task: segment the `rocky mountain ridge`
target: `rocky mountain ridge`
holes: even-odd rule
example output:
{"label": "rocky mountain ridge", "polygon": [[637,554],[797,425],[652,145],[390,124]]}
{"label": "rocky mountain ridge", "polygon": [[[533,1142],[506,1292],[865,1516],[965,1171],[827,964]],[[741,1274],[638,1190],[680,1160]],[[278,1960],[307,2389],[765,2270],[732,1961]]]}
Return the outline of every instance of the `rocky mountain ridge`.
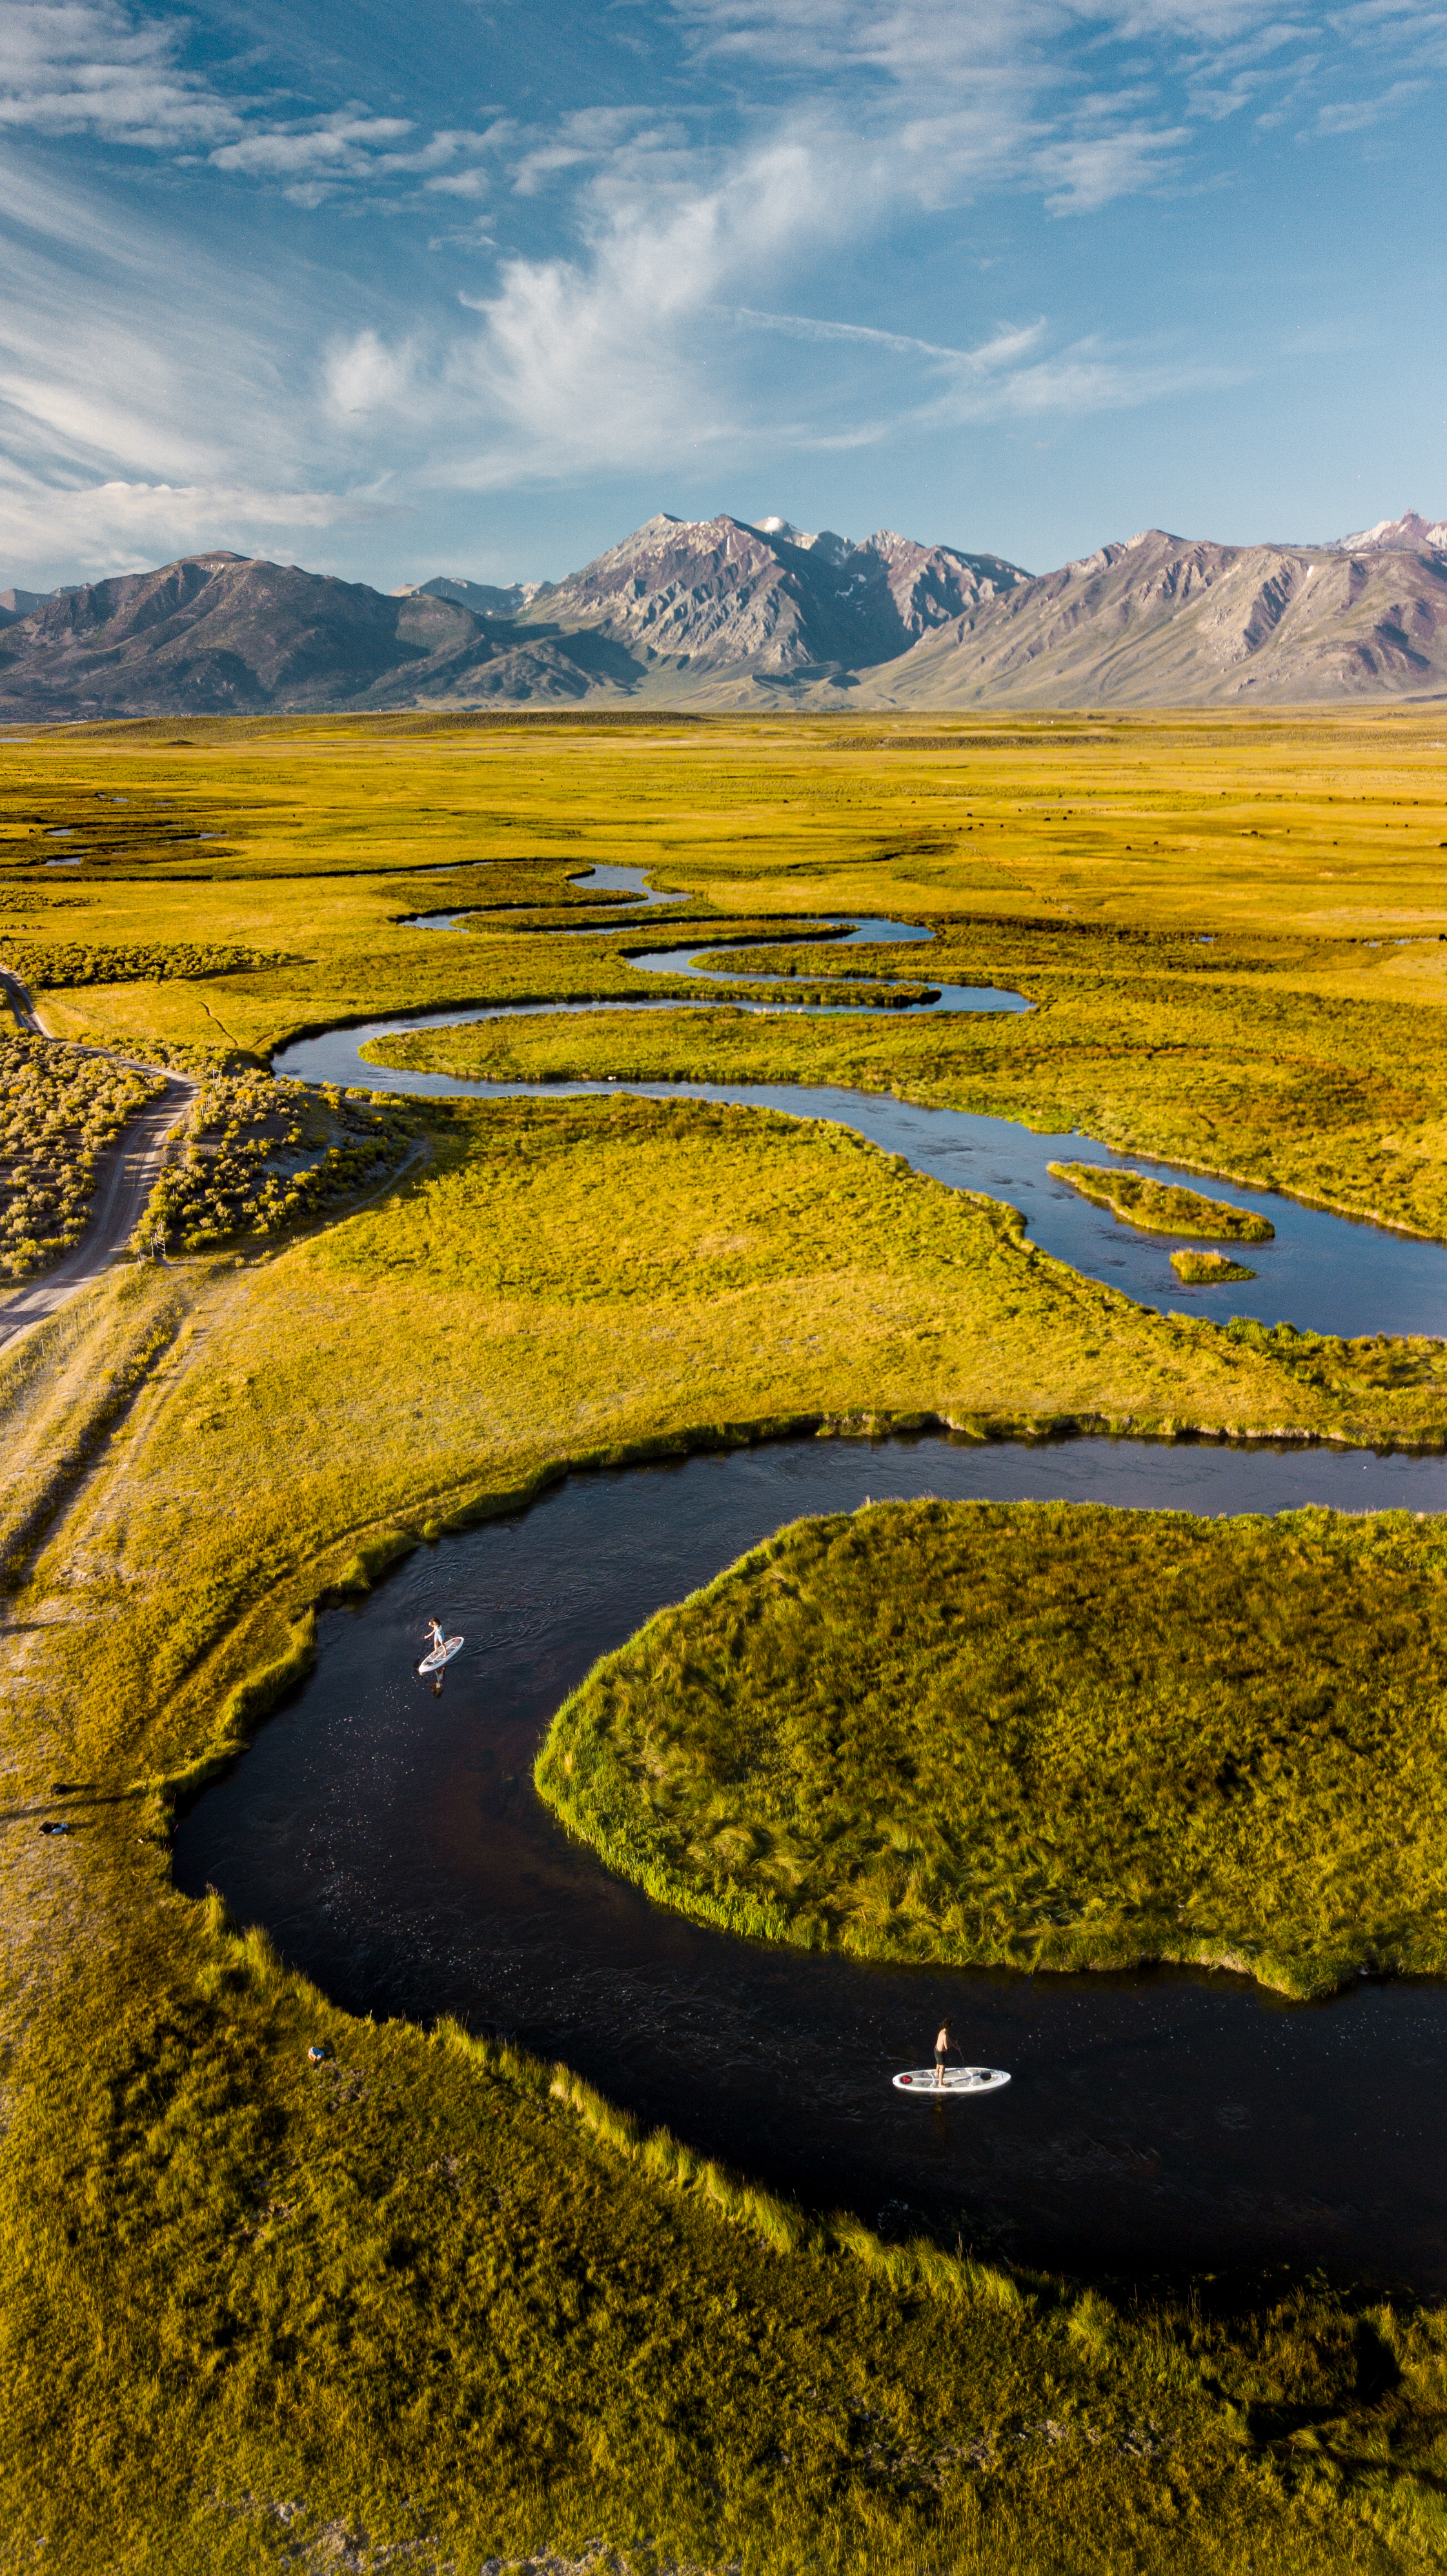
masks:
{"label": "rocky mountain ridge", "polygon": [[51,593],[0,593],[0,722],[93,721],[103,717],[596,702],[785,709],[1285,703],[1447,694],[1447,525],[1412,514],[1324,546],[1230,546],[1148,530],[1038,577],[995,555],[920,543],[884,529],[857,543],[828,530],[809,534],[780,519],[687,521],[660,514],[578,572],[552,584],[487,585],[443,574],[394,594],[219,549],[149,571]]}

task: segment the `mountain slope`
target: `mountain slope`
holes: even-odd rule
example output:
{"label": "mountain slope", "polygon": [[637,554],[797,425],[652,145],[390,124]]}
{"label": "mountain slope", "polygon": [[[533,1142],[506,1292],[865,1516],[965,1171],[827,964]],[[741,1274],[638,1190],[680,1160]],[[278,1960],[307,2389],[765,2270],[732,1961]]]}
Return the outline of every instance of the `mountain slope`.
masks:
{"label": "mountain slope", "polygon": [[1233,547],[1151,531],[1037,578],[1002,560],[880,532],[863,541],[723,516],[694,523],[660,515],[565,581],[497,589],[444,575],[395,595],[222,551],[43,597],[16,591],[0,614],[0,720],[630,701],[723,709],[1292,703],[1447,693],[1447,524],[1408,515],[1336,545]]}
{"label": "mountain slope", "polygon": [[910,706],[1244,703],[1287,703],[1447,691],[1447,552],[1380,549],[1351,554],[1327,548],[1233,547],[1183,540],[1154,529],[1019,588],[938,628],[889,665],[864,675],[860,696],[871,703]]}
{"label": "mountain slope", "polygon": [[511,622],[495,626],[456,603],[424,593],[390,599],[369,587],[221,552],[59,593],[0,627],[0,715],[27,720],[145,714],[219,714],[403,706],[426,700],[572,699],[637,680],[632,664],[597,638],[520,640]]}
{"label": "mountain slope", "polygon": [[860,668],[897,654],[937,623],[1028,582],[1029,576],[995,556],[968,556],[943,547],[928,548],[884,530],[856,547],[828,532],[814,539],[773,520],[757,527],[726,516],[696,523],[658,515],[581,571],[537,593],[518,618],[518,627],[585,628],[625,648],[647,668],[690,679],[727,674],[765,681]]}

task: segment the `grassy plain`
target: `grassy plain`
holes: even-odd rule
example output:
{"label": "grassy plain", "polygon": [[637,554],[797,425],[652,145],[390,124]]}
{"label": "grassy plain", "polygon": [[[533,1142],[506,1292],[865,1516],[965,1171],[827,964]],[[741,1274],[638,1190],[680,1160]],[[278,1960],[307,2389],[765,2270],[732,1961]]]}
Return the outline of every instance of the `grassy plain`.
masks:
{"label": "grassy plain", "polygon": [[1299,1998],[1329,1992],[1366,1967],[1447,1970],[1447,1594],[1444,1531],[1405,1514],[1348,1520],[1321,1511],[1220,1521],[1090,1507],[924,1503],[800,1523],[751,1553],[687,1604],[661,1612],[559,1710],[537,1764],[539,1790],[569,1824],[657,1899],[742,1933],[883,1958],[1078,1970],[1172,1960],[1234,1967]]}
{"label": "grassy plain", "polygon": [[[1316,2284],[1115,2298],[894,2253],[851,2224],[818,2230],[636,2138],[563,2076],[336,2013],[169,1884],[167,1801],[229,1756],[311,1650],[311,1612],[449,1524],[520,1499],[563,1465],[790,1424],[1116,1422],[1432,1439],[1447,1429],[1439,1347],[1348,1345],[1156,1318],[1031,1252],[1008,1213],[919,1180],[839,1131],[704,1107],[619,1101],[446,1106],[417,1112],[426,1155],[375,1205],[267,1249],[115,1274],[0,1363],[7,1456],[3,1901],[8,1934],[0,2528],[72,2570],[268,2567],[333,2523],[459,2569],[601,2532],[653,2563],[1030,2571],[1411,2569],[1440,2561],[1447,2333],[1437,2315]],[[581,1047],[597,1070],[763,1066],[1019,1114],[1303,1188],[1434,1231],[1447,1225],[1442,769],[1429,717],[966,726],[357,722],[110,729],[0,749],[0,898],[36,942],[241,948],[283,961],[229,976],[47,991],[50,1029],[232,1069],[319,1023],[524,995],[667,993],[623,954],[673,937],[678,913],[586,942],[555,931],[608,913],[567,871],[637,863],[693,897],[683,921],[779,931],[836,910],[892,911],[936,923],[940,942],[869,963],[1019,986],[1038,1008],[1008,1022],[600,1016],[491,1037],[532,1065]],[[69,1840],[39,1838],[53,1779],[81,1783]],[[441,903],[488,908],[457,935],[404,926]],[[784,955],[791,975],[839,971],[823,943]],[[312,2035],[330,2040],[333,2072],[305,2068]]]}

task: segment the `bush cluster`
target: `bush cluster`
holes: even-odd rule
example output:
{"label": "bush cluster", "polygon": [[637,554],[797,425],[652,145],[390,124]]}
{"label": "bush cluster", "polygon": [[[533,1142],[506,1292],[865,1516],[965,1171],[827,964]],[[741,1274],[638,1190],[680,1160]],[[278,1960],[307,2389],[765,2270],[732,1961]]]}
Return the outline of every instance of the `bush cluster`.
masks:
{"label": "bush cluster", "polygon": [[152,1249],[158,1236],[186,1251],[206,1250],[240,1236],[265,1237],[349,1194],[392,1162],[420,1124],[416,1111],[333,1090],[315,1096],[299,1085],[256,1071],[211,1076],[191,1113],[182,1157],[163,1171],[132,1241],[139,1252]]}
{"label": "bush cluster", "polygon": [[145,943],[122,946],[95,946],[69,942],[43,946],[11,937],[4,940],[4,961],[31,990],[137,982],[193,980],[253,970],[283,962],[277,955],[231,944]]}
{"label": "bush cluster", "polygon": [[1247,1266],[1220,1252],[1181,1247],[1169,1255],[1172,1268],[1183,1283],[1193,1285],[1212,1285],[1252,1280],[1257,1274]]}
{"label": "bush cluster", "polygon": [[29,1035],[0,1038],[0,1279],[23,1280],[55,1264],[82,1239],[95,1182],[97,1158],[134,1112],[165,1088],[155,1076],[91,1056],[78,1048]]}

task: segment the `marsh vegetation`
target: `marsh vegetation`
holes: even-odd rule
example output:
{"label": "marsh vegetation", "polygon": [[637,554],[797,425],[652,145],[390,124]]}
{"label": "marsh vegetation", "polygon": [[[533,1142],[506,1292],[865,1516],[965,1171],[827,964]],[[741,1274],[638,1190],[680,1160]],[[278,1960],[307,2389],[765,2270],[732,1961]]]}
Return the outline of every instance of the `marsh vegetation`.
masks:
{"label": "marsh vegetation", "polygon": [[[280,2498],[307,2544],[333,2521],[470,2566],[598,2533],[673,2561],[1043,2575],[1417,2570],[1440,2556],[1445,2331],[1439,2316],[1302,2283],[1135,2297],[1017,2278],[1014,2301],[916,2254],[809,2228],[697,2173],[528,2061],[347,2019],[172,1890],[166,1802],[234,1750],[311,1651],[311,1614],[449,1523],[514,1502],[566,1462],[662,1450],[764,1424],[1150,1425],[1431,1440],[1447,1430],[1442,1346],[1231,1330],[1149,1315],[1032,1253],[1004,1211],[919,1181],[840,1133],[685,1103],[524,1101],[421,1109],[431,1158],[375,1204],[236,1266],[204,1249],[108,1283],[0,1369],[7,1454],[25,1473],[4,1658],[14,1803],[41,1808],[53,1778],[87,1783],[69,1840],[12,1832],[0,1855],[15,1946],[4,2217],[2,2526],[85,2576],[119,2563],[251,2568]],[[639,918],[586,888],[591,863],[644,865],[691,898],[668,922],[781,937],[825,913],[902,913],[935,926],[929,976],[1028,991],[1028,1017],[615,1015],[466,1032],[467,1070],[833,1081],[999,1114],[1447,1233],[1447,992],[1436,715],[1020,725],[468,723],[441,718],[134,726],[5,747],[0,876],[8,916],[86,904],[81,957],[194,956],[196,972],[47,987],[50,1028],[248,1083],[281,1040],[323,1023],[496,1000],[667,997],[625,958]],[[1000,1735],[969,1746],[982,1850],[1017,1874],[972,1882],[907,1781],[918,1862],[868,1841],[869,1738],[853,1738],[857,1852],[884,1928],[970,1902],[966,1931],[1134,1955],[1236,1928],[1317,1980],[1345,1953],[1338,1892],[1356,1886],[1388,1958],[1433,1935],[1437,1778],[1424,1658],[1437,1633],[1423,1534],[1302,1529],[1295,1570],[1204,1557],[1217,1676],[1239,1677],[1254,1736],[1167,1659],[1184,1575],[1121,1591],[1162,1692],[1117,1841],[1081,1782],[1078,1839],[1042,1840],[1031,1743],[1070,1772],[1110,1719],[1072,1663],[1069,1742],[1041,1730],[1042,1627]],[[243,1241],[285,1156],[285,1114],[219,1086],[175,1231]],[[678,1869],[728,1893],[766,1859],[770,1907],[832,1904],[765,1821]],[[1166,1760],[1171,1706],[1190,1706],[1204,1752],[1197,1913],[1161,1926],[1167,1856],[1197,1849]],[[1289,1622],[1328,1576],[1391,1649],[1379,1711],[1327,1601],[1319,1651]],[[780,957],[781,994],[840,977],[823,941]],[[1343,1822],[1380,1766],[1387,1803],[1353,1863]],[[1067,1860],[1098,1911],[1049,1922]],[[442,905],[479,916],[458,939],[406,926]],[[918,977],[919,947],[871,953],[871,970]]]}
{"label": "marsh vegetation", "polygon": [[537,1764],[538,1788],[565,1820],[653,1896],[741,1932],[879,1957],[1077,1969],[1172,1959],[1232,1965],[1299,1997],[1328,1991],[1361,1968],[1447,1969],[1447,1711],[1439,1678],[1447,1655],[1447,1547],[1439,1530],[1401,1516],[1349,1521],[1318,1511],[1235,1521],[1068,1506],[916,1503],[795,1525],[603,1662],[559,1712]]}
{"label": "marsh vegetation", "polygon": [[1192,1234],[1237,1242],[1258,1243],[1273,1239],[1275,1228],[1259,1211],[1244,1210],[1179,1185],[1165,1184],[1148,1175],[1117,1167],[1080,1163],[1051,1162],[1049,1172],[1095,1204],[1109,1209],[1120,1220],[1146,1231]]}
{"label": "marsh vegetation", "polygon": [[1245,1265],[1220,1252],[1183,1247],[1173,1251],[1169,1256],[1172,1268],[1183,1283],[1193,1285],[1213,1285],[1253,1279],[1257,1274]]}

